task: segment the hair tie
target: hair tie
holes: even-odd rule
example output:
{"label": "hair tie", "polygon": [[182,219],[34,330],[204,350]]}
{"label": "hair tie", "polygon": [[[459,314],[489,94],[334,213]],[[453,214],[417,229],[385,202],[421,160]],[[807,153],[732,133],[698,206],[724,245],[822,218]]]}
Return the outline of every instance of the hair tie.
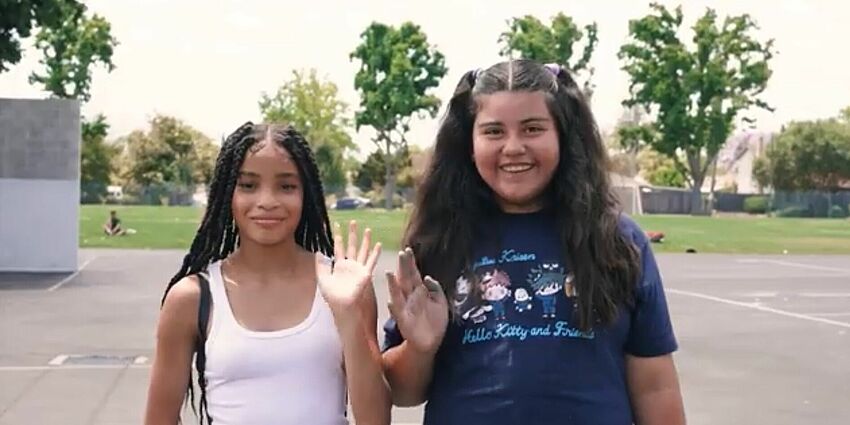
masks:
{"label": "hair tie", "polygon": [[550,71],[557,78],[560,74],[562,69],[560,65],[555,63],[550,63],[543,65],[548,71]]}

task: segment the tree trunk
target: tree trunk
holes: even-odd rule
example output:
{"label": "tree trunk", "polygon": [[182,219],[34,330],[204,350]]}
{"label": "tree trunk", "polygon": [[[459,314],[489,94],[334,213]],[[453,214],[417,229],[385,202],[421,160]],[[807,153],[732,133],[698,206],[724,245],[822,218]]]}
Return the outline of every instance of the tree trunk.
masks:
{"label": "tree trunk", "polygon": [[701,194],[701,190],[705,177],[705,173],[702,172],[701,161],[701,154],[698,152],[688,152],[687,155],[689,172],[690,172],[692,183],[691,202],[690,215],[703,215],[704,209]]}
{"label": "tree trunk", "polygon": [[638,153],[640,149],[636,147],[627,149],[629,165],[628,166],[629,177],[633,178],[637,177],[640,171],[638,160]]}
{"label": "tree trunk", "polygon": [[385,183],[384,187],[385,209],[389,210],[393,210],[393,198],[395,193],[396,183],[395,156],[391,152],[391,143],[388,137],[386,140],[386,147],[384,160],[385,166]]}
{"label": "tree trunk", "polygon": [[692,181],[691,202],[690,215],[704,215],[705,207],[703,202],[701,190],[706,176],[704,175],[694,175],[692,170]]}
{"label": "tree trunk", "polygon": [[716,155],[712,165],[712,172],[710,188],[709,200],[707,209],[706,214],[711,215],[714,209],[715,199],[715,187],[716,183],[717,163],[717,157]]}
{"label": "tree trunk", "polygon": [[691,196],[691,202],[690,215],[702,215],[702,200],[700,187],[695,185],[692,189]]}
{"label": "tree trunk", "polygon": [[386,210],[392,210],[394,207],[393,202],[393,198],[395,193],[396,183],[396,177],[394,168],[392,165],[388,165],[386,169],[386,176],[385,174],[386,183],[384,187],[385,205]]}

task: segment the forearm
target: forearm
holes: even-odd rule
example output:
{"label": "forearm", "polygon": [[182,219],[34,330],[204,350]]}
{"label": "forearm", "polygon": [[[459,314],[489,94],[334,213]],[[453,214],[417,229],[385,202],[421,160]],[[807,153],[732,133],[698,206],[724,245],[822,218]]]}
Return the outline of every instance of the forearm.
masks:
{"label": "forearm", "polygon": [[418,352],[406,341],[399,345],[389,350],[383,354],[383,364],[387,379],[390,385],[393,404],[403,407],[415,406],[425,402],[427,389],[431,381],[433,370],[434,354]]}
{"label": "forearm", "polygon": [[349,319],[338,325],[343,344],[343,351],[347,382],[351,405],[355,421],[359,424],[372,425],[388,425],[390,421],[390,399],[389,390],[383,375],[380,351],[377,342],[374,328],[369,331],[362,320],[358,319],[353,320]]}
{"label": "forearm", "polygon": [[665,355],[656,357],[642,357],[626,356],[626,362],[629,391],[636,424],[641,425],[682,425],[686,423],[682,398],[678,378],[673,360],[672,355]]}
{"label": "forearm", "polygon": [[635,413],[635,420],[637,425],[686,425],[682,399],[678,388],[667,388],[639,395],[634,398],[633,402]]}

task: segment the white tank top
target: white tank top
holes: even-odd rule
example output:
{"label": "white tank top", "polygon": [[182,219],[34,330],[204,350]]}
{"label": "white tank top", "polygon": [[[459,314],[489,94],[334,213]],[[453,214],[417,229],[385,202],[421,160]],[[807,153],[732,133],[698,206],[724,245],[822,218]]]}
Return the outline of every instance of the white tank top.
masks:
{"label": "white tank top", "polygon": [[346,424],[346,384],[343,369],[342,345],[329,308],[317,289],[310,313],[304,321],[287,329],[265,332],[247,330],[236,321],[228,300],[222,276],[220,262],[209,265],[209,279],[213,305],[210,330],[206,345],[206,369],[208,410],[214,425],[237,425],[306,424],[331,425]]}

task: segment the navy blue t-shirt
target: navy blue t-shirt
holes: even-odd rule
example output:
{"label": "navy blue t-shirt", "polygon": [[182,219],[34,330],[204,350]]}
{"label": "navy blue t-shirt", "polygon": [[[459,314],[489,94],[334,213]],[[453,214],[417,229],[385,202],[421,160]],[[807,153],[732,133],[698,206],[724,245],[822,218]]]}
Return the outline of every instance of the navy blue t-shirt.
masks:
{"label": "navy blue t-shirt", "polygon": [[[480,226],[473,267],[483,298],[480,302],[470,302],[469,279],[461,277],[456,281],[458,295],[448,302],[458,313],[458,320],[450,322],[436,357],[424,420],[426,425],[572,424],[591,425],[632,424],[633,419],[626,382],[625,354],[645,357],[669,354],[677,349],[658,269],[645,235],[631,219],[622,217],[620,228],[637,246],[641,255],[642,271],[633,308],[623,306],[616,322],[609,326],[598,326],[589,331],[581,331],[572,317],[576,293],[572,275],[566,265],[552,212],[540,212],[528,214],[502,214]],[[391,318],[385,325],[385,350],[404,341]]]}

